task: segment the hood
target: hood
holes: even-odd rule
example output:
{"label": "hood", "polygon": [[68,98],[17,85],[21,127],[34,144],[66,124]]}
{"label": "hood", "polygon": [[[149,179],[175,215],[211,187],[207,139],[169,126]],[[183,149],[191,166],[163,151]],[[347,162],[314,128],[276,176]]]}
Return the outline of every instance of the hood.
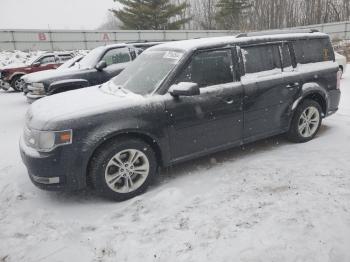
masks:
{"label": "hood", "polygon": [[99,86],[94,86],[88,88],[80,89],[46,97],[33,103],[29,109],[26,116],[26,124],[31,128],[41,130],[49,130],[55,127],[55,122],[61,122],[72,121],[86,117],[91,115],[100,114],[111,111],[139,104],[146,99],[142,96],[131,93],[126,93],[122,91],[112,93],[105,90]]}
{"label": "hood", "polygon": [[54,69],[48,69],[50,70],[41,71],[28,74],[24,75],[22,78],[25,82],[30,83],[34,83],[31,81],[29,82],[30,79],[39,78],[45,77],[46,73],[51,72],[56,70]]}
{"label": "hood", "polygon": [[60,80],[69,79],[75,76],[73,75],[82,72],[82,69],[70,68],[66,68],[68,69],[60,70],[48,70],[32,73],[25,76],[24,80],[28,83],[36,83],[48,81]]}

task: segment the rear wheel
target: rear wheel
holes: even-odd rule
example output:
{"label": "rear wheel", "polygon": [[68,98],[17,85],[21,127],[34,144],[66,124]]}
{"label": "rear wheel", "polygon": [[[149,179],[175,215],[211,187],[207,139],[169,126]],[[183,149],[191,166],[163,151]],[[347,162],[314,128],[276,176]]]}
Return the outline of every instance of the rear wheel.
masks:
{"label": "rear wheel", "polygon": [[21,92],[23,88],[22,87],[22,81],[21,79],[22,75],[17,75],[19,76],[14,76],[13,79],[12,79],[10,84],[13,89],[17,92]]}
{"label": "rear wheel", "polygon": [[141,140],[132,138],[126,138],[122,139],[116,139],[104,145],[95,153],[89,166],[89,174],[94,188],[103,196],[119,201],[127,200],[144,192],[156,176],[158,169],[158,164],[153,149],[146,143]]}
{"label": "rear wheel", "polygon": [[318,132],[322,122],[322,111],[320,105],[316,101],[312,100],[306,99],[299,105],[293,117],[290,129],[288,133],[288,137],[291,141],[300,143],[307,142],[311,140],[315,137]]}

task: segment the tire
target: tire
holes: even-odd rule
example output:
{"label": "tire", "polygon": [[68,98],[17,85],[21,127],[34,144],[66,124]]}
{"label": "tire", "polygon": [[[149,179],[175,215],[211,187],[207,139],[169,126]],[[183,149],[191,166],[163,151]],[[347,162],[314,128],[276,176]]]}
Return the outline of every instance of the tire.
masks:
{"label": "tire", "polygon": [[340,76],[341,80],[343,77],[343,75],[344,71],[342,66],[339,66],[339,70],[341,75]]}
{"label": "tire", "polygon": [[22,75],[17,75],[19,76],[14,76],[12,79],[10,84],[13,89],[17,92],[21,92],[22,90],[21,83],[21,79]]}
{"label": "tire", "polygon": [[[145,192],[149,185],[152,183],[158,172],[158,163],[154,152],[150,145],[139,139],[124,137],[113,140],[109,143],[108,142],[99,148],[94,154],[90,163],[88,170],[89,177],[95,190],[102,196],[108,198],[118,201],[123,201],[132,198]],[[137,151],[137,155],[133,154]]]}
{"label": "tire", "polygon": [[306,99],[298,106],[294,114],[289,131],[288,130],[287,136],[290,141],[298,143],[304,143],[309,141],[313,139],[317,134],[322,123],[322,110],[320,104],[313,100]]}

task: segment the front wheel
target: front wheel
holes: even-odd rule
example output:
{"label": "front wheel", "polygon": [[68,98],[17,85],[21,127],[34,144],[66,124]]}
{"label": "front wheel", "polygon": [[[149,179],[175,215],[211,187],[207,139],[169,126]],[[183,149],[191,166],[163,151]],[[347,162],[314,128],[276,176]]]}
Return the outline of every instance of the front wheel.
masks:
{"label": "front wheel", "polygon": [[89,166],[89,175],[95,189],[103,196],[119,201],[127,200],[144,192],[156,176],[158,169],[158,164],[153,149],[146,143],[139,139],[127,138],[121,139],[117,139],[105,144],[95,153]]}
{"label": "front wheel", "polygon": [[342,66],[339,67],[340,76],[341,80],[343,77],[344,71]]}
{"label": "front wheel", "polygon": [[320,105],[315,101],[306,99],[299,105],[293,117],[290,129],[288,133],[288,137],[291,141],[300,143],[307,142],[311,140],[315,137],[318,132],[322,122],[322,111]]}
{"label": "front wheel", "polygon": [[10,84],[13,89],[17,92],[21,92],[23,90],[21,77],[23,76],[14,76],[16,77],[12,77],[14,78],[12,79]]}

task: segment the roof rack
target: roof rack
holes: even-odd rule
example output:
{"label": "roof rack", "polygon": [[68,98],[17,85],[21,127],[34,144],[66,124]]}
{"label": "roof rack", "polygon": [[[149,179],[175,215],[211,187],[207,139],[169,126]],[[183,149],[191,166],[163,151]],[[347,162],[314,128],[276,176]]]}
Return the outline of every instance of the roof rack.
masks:
{"label": "roof rack", "polygon": [[315,33],[320,31],[316,29],[292,29],[290,30],[286,29],[284,30],[277,30],[263,31],[251,32],[243,33],[236,35],[236,38],[247,37],[259,36],[270,35],[286,34],[295,33]]}

